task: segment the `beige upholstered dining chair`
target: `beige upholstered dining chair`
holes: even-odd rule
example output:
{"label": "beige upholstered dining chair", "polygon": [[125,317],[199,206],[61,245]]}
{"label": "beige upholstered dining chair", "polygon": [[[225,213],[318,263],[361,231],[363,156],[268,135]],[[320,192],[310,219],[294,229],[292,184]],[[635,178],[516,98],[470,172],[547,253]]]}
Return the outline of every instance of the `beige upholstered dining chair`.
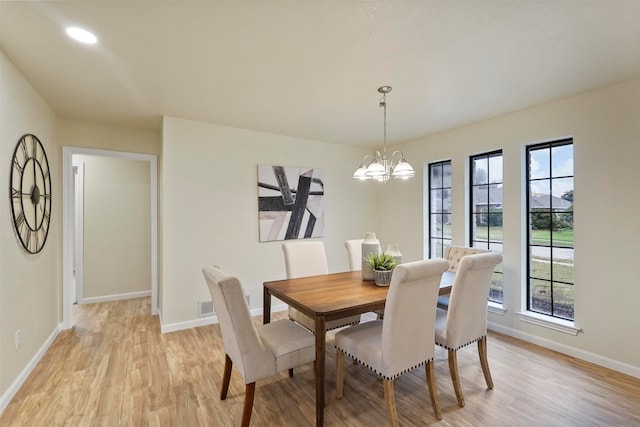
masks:
{"label": "beige upholstered dining chair", "polygon": [[342,398],[344,387],[344,358],[346,354],[361,363],[383,378],[384,395],[391,426],[398,426],[394,392],[394,379],[403,374],[426,363],[427,382],[434,413],[439,420],[442,416],[437,395],[433,359],[436,345],[429,335],[417,340],[416,331],[430,331],[434,329],[436,301],[442,274],[448,267],[448,263],[443,259],[432,259],[401,264],[395,268],[389,288],[385,309],[384,319],[364,323],[341,330],[335,334],[335,345],[337,349],[337,399]]}
{"label": "beige upholstered dining chair", "polygon": [[[449,267],[448,271],[456,273],[460,261],[464,256],[479,253],[485,253],[489,250],[478,248],[459,246],[449,246],[445,248],[444,257],[449,263]],[[448,309],[449,301],[449,295],[442,295],[438,297],[438,307],[445,310]]]}
{"label": "beige upholstered dining chair", "polygon": [[487,356],[487,299],[492,276],[495,266],[502,262],[502,255],[496,251],[463,256],[457,267],[449,303],[448,311],[438,308],[436,312],[435,339],[436,344],[447,349],[450,373],[459,406],[463,407],[465,403],[460,384],[457,363],[457,350],[477,341],[479,357],[488,389],[493,389],[493,383],[489,368]]}
{"label": "beige upholstered dining chair", "polygon": [[[328,268],[324,245],[323,241],[311,240],[306,240],[302,241],[293,241],[282,243],[282,249],[284,253],[286,274],[288,279],[319,275],[328,274]],[[304,314],[293,307],[289,307],[289,318],[313,332],[315,331],[315,320]],[[359,315],[341,319],[337,319],[326,323],[326,330],[329,330],[353,324],[359,323],[360,319]]]}
{"label": "beige upholstered dining chair", "polygon": [[249,425],[252,412],[256,381],[285,370],[289,370],[315,360],[315,339],[311,333],[291,321],[284,319],[256,327],[252,320],[241,283],[236,277],[230,276],[217,267],[207,267],[202,270],[211,295],[222,333],[225,355],[225,363],[220,398],[225,401],[229,386],[232,367],[235,366],[245,380],[245,397],[241,425],[245,427]]}
{"label": "beige upholstered dining chair", "polygon": [[350,271],[358,271],[362,270],[362,260],[363,262],[362,253],[362,243],[364,239],[353,239],[345,241],[345,245],[348,255]]}

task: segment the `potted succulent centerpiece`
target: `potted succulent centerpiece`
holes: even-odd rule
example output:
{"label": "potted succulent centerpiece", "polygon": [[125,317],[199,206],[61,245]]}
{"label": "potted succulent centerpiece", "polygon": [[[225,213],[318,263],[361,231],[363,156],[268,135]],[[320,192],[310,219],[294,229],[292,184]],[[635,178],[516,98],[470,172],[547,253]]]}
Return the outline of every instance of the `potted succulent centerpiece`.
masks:
{"label": "potted succulent centerpiece", "polygon": [[373,270],[375,283],[379,286],[388,286],[390,283],[393,270],[398,264],[396,260],[392,255],[385,253],[372,253],[367,256],[366,260],[371,266]]}

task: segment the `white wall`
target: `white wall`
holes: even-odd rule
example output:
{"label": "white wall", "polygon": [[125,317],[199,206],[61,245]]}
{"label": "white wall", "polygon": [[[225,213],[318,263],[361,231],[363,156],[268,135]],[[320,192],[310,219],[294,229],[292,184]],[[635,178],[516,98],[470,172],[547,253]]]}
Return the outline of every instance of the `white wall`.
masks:
{"label": "white wall", "polygon": [[84,163],[84,245],[83,258],[84,264],[83,299],[113,296],[123,294],[151,291],[150,212],[150,167],[149,162],[110,157],[77,155],[73,158]]}
{"label": "white wall", "polygon": [[57,123],[59,142],[60,146],[65,146],[127,152],[145,154],[160,155],[160,132],[156,130],[140,129],[80,121],[60,118]]}
{"label": "white wall", "polygon": [[281,242],[258,242],[257,168],[258,164],[322,168],[325,178],[325,243],[330,271],[348,271],[348,259],[344,243],[347,239],[363,237],[366,231],[375,231],[377,222],[375,185],[355,181],[351,177],[366,151],[356,148],[165,117],[163,127],[163,199],[161,203],[163,222],[163,302],[161,310],[163,326],[194,320],[197,316],[197,301],[211,300],[201,272],[202,267],[215,264],[240,278],[250,298],[252,308],[262,308],[262,285],[264,281],[285,278],[285,273]]}
{"label": "white wall", "polygon": [[[404,255],[414,259],[423,257],[423,165],[443,159],[451,159],[453,179],[452,221],[453,244],[466,245],[465,217],[467,210],[464,188],[469,179],[464,170],[470,155],[503,148],[504,164],[504,304],[507,311],[503,316],[491,314],[489,320],[499,330],[611,366],[627,365],[627,372],[640,372],[640,102],[640,79],[628,82],[456,129],[403,144],[401,148],[420,173],[408,186],[385,188],[380,199],[380,234],[383,239],[395,236],[401,241]],[[574,138],[575,210],[575,323],[583,330],[577,337],[521,322],[515,314],[523,308],[525,265],[522,260],[525,238],[521,219],[523,212],[523,156],[525,145],[543,141],[559,139],[570,135]]]}
{"label": "white wall", "polygon": [[[15,391],[15,381],[43,345],[57,330],[57,326],[61,319],[61,201],[59,163],[60,153],[56,137],[56,115],[0,50],[0,187],[3,193],[0,197],[0,368],[0,411],[7,402],[6,397]],[[26,133],[35,134],[41,141],[46,151],[51,171],[52,193],[51,225],[45,246],[39,254],[31,255],[24,251],[14,232],[8,194],[11,158],[18,140]],[[22,343],[17,351],[14,346],[14,334],[17,329],[21,329]]]}

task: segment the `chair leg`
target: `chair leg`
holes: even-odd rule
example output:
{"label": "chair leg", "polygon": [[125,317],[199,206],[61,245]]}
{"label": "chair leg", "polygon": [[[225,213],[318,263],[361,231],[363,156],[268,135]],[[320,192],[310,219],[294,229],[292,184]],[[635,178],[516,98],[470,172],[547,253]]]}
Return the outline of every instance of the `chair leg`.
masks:
{"label": "chair leg", "polygon": [[231,372],[233,363],[229,356],[225,354],[225,363],[223,377],[222,385],[220,393],[220,399],[225,401],[229,387]]}
{"label": "chair leg", "polygon": [[429,393],[433,408],[434,413],[437,419],[440,420],[442,419],[442,414],[437,393],[437,387],[435,377],[435,373],[434,364],[433,360],[427,362],[425,366],[427,382]]}
{"label": "chair leg", "polygon": [[478,350],[482,368],[485,379],[488,389],[493,389],[494,387],[489,367],[487,355],[487,346],[486,335],[478,340]]}
{"label": "chair leg", "polygon": [[252,413],[252,410],[255,393],[255,389],[256,383],[252,382],[253,383],[246,384],[245,393],[245,399],[243,409],[242,419],[241,424],[242,427],[247,427],[249,426]]}
{"label": "chair leg", "polygon": [[397,413],[395,401],[394,386],[393,380],[384,379],[383,381],[385,402],[386,404],[391,427],[397,427],[399,426]]}
{"label": "chair leg", "polygon": [[460,407],[464,407],[465,403],[460,384],[457,363],[457,353],[453,350],[448,350],[448,356],[449,368],[452,381],[454,388],[455,393]]}
{"label": "chair leg", "polygon": [[343,397],[344,381],[344,361],[345,355],[342,351],[338,350],[336,353],[336,395],[337,399],[341,399]]}
{"label": "chair leg", "polygon": [[294,375],[294,370],[295,369],[291,368],[288,370],[289,376],[289,377],[293,377]]}

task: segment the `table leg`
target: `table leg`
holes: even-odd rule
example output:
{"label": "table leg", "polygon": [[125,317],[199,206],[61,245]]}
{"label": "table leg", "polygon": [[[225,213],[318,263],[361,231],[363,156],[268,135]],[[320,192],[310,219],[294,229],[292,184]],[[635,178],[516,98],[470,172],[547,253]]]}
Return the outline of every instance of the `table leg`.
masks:
{"label": "table leg", "polygon": [[263,324],[267,324],[270,323],[271,307],[271,295],[266,287],[264,287],[263,290]]}
{"label": "table leg", "polygon": [[315,332],[316,354],[315,368],[316,376],[316,427],[323,427],[324,418],[325,396],[324,390],[325,380],[325,321],[324,316],[316,316],[315,323]]}

